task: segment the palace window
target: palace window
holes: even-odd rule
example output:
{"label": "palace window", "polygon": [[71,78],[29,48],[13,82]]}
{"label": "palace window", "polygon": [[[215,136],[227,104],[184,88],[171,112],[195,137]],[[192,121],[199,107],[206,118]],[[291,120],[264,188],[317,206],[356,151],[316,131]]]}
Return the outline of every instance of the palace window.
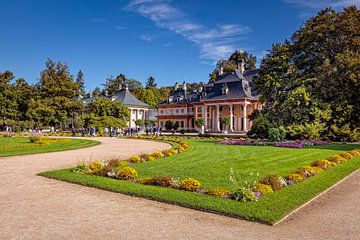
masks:
{"label": "palace window", "polygon": [[176,113],[179,113],[179,109],[176,109]]}
{"label": "palace window", "polygon": [[181,109],[181,113],[184,113],[184,109]]}
{"label": "palace window", "polygon": [[184,121],[181,121],[181,128],[185,127],[184,126]]}
{"label": "palace window", "polygon": [[198,107],[197,110],[200,114],[202,111],[202,107]]}

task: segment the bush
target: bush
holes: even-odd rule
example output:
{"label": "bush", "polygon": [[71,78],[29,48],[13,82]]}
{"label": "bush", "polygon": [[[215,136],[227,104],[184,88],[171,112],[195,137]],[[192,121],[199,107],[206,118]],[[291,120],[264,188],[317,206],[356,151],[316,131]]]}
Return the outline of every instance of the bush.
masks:
{"label": "bush", "polygon": [[161,152],[155,152],[151,155],[155,158],[161,158],[163,156]]}
{"label": "bush", "polygon": [[353,158],[353,156],[349,153],[346,152],[339,154],[342,158],[344,158],[348,160]]}
{"label": "bush", "polygon": [[180,188],[184,190],[191,191],[195,191],[199,190],[201,185],[199,181],[191,178],[187,178],[181,181],[181,185]]}
{"label": "bush", "polygon": [[79,164],[75,167],[71,169],[72,172],[79,173],[84,173],[89,170],[89,166],[85,165],[87,164],[81,163],[83,164]]}
{"label": "bush", "polygon": [[347,153],[351,154],[353,157],[357,157],[360,156],[360,152],[355,149],[356,150],[352,150]]}
{"label": "bush", "polygon": [[246,202],[257,201],[257,198],[253,191],[249,188],[245,187],[241,187],[234,193],[234,197],[236,201],[242,202]]}
{"label": "bush", "polygon": [[143,178],[138,181],[142,184],[147,185],[153,185],[154,183],[154,179],[152,178]]}
{"label": "bush", "polygon": [[133,163],[137,163],[141,162],[141,160],[140,156],[133,156],[128,160]]}
{"label": "bush", "polygon": [[222,188],[212,188],[208,190],[207,193],[208,195],[217,196],[221,196],[225,195],[230,194],[230,192]]}
{"label": "bush", "polygon": [[315,161],[312,165],[312,166],[321,168],[321,169],[325,170],[336,166],[337,164],[335,162],[331,162],[327,160],[319,160]]}
{"label": "bush", "polygon": [[160,176],[162,177],[157,177],[153,178],[153,185],[156,185],[164,187],[178,187],[178,181],[169,176]]}
{"label": "bush", "polygon": [[258,192],[262,195],[270,194],[273,193],[273,190],[271,186],[269,185],[263,184],[261,183],[257,185],[256,186],[254,189],[254,191]]}
{"label": "bush", "polygon": [[98,161],[95,161],[91,163],[89,167],[92,172],[95,173],[99,172],[104,166],[104,164],[103,163]]}
{"label": "bush", "polygon": [[348,160],[346,160],[346,159],[338,155],[330,157],[329,157],[326,159],[332,162],[336,162],[334,163],[340,164]]}
{"label": "bush", "polygon": [[123,167],[128,166],[128,162],[124,160],[123,161],[119,161],[118,164],[119,167]]}
{"label": "bush", "polygon": [[35,143],[40,141],[42,138],[42,136],[38,134],[34,134],[34,135],[29,136],[29,139],[31,143]]}
{"label": "bush", "polygon": [[181,153],[185,151],[185,148],[181,147],[178,147],[177,149],[178,153]]}
{"label": "bush", "polygon": [[285,136],[285,132],[283,131],[281,131],[277,128],[270,128],[268,132],[268,138],[272,141],[280,141],[284,140]]}
{"label": "bush", "polygon": [[303,176],[297,173],[293,173],[289,175],[285,178],[296,183],[300,182],[304,180]]}
{"label": "bush", "polygon": [[113,171],[113,168],[110,166],[104,166],[101,170],[94,174],[96,174],[102,176],[107,176],[108,173]]}
{"label": "bush", "polygon": [[150,155],[150,156],[147,157],[147,161],[152,161],[156,159],[155,157]]}
{"label": "bush", "polygon": [[108,161],[109,165],[109,166],[114,167],[120,166],[119,165],[119,160],[117,158],[113,158],[115,159],[112,159]]}
{"label": "bush", "polygon": [[322,168],[316,167],[306,166],[305,166],[301,167],[301,168],[297,170],[297,174],[298,173],[304,177],[302,178],[307,178],[313,176],[318,173],[322,172]]}
{"label": "bush", "polygon": [[275,191],[280,190],[282,186],[281,178],[279,176],[273,175],[267,175],[263,177],[262,177],[259,182],[263,184],[271,186],[271,188]]}
{"label": "bush", "polygon": [[126,180],[136,179],[138,176],[138,174],[136,170],[130,167],[125,167],[119,171],[118,172],[117,174],[119,179]]}
{"label": "bush", "polygon": [[183,135],[187,132],[186,131],[185,129],[181,129],[179,132]]}

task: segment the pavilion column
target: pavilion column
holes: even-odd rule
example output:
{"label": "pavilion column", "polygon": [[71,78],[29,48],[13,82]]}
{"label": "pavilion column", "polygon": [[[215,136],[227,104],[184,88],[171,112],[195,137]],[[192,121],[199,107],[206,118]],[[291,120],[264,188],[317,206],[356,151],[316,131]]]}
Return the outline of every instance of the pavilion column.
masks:
{"label": "pavilion column", "polygon": [[215,123],[216,131],[220,132],[220,122],[219,109],[219,105],[216,105],[216,121]]}
{"label": "pavilion column", "polygon": [[204,118],[204,127],[206,131],[208,127],[207,109],[207,105],[204,105],[204,110],[203,108],[204,112],[203,110]]}
{"label": "pavilion column", "polygon": [[243,129],[244,132],[247,132],[247,108],[246,110],[247,106],[247,104],[246,102],[243,106]]}
{"label": "pavilion column", "polygon": [[233,121],[233,105],[231,105],[233,104],[229,105],[230,109],[230,132],[234,132],[234,128],[233,124],[234,126]]}

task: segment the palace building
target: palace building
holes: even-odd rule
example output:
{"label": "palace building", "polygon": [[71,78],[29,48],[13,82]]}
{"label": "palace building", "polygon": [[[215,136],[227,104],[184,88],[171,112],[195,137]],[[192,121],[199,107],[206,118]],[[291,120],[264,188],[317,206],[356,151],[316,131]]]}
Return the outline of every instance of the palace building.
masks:
{"label": "palace building", "polygon": [[[206,132],[221,132],[225,130],[235,133],[246,133],[251,127],[252,123],[248,117],[254,110],[261,108],[258,95],[254,90],[253,78],[259,75],[259,70],[245,70],[242,62],[234,72],[228,73],[223,73],[222,67],[218,68],[219,75],[214,82],[207,84],[192,92],[187,92],[187,87],[185,81],[181,86],[176,83],[174,93],[165,101],[157,106],[157,116],[158,126],[164,128],[166,121],[178,122],[180,129],[196,129],[195,120],[199,118],[204,119],[204,127]],[[230,123],[228,127],[221,125],[221,119],[225,117],[229,117]]]}
{"label": "palace building", "polygon": [[[131,93],[126,85],[123,89],[120,85],[118,92],[112,95],[108,95],[104,97],[107,98],[111,100],[112,101],[117,101],[127,106],[130,111],[130,119],[128,123],[128,127],[132,128],[136,128],[137,127],[135,123],[135,121],[139,119],[144,120],[151,120],[153,114],[151,114],[152,109],[150,109],[148,105],[144,103],[131,94]],[[91,96],[90,97],[81,99],[85,106],[85,110],[86,112],[86,107],[93,101],[98,97]]]}

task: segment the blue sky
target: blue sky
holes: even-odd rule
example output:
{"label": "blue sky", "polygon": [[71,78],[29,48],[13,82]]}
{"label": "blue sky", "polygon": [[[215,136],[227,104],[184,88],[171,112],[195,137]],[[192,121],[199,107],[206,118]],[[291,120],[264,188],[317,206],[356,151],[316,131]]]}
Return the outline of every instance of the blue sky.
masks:
{"label": "blue sky", "polygon": [[317,0],[313,1],[299,0],[220,0],[130,0],[64,0],[60,1],[38,0],[0,0],[0,71],[11,70],[18,77],[23,77],[31,83],[36,82],[47,58],[67,63],[73,74],[82,68],[88,90],[101,85],[109,75],[123,73],[128,77],[144,82],[149,75],[154,76],[159,85],[172,85],[177,81],[197,82],[208,80],[208,74],[214,68],[216,60],[225,58],[236,49],[243,49],[255,55],[260,59],[274,42],[281,42],[299,28],[305,19],[313,15],[321,8],[331,6],[337,9],[350,5],[360,5],[360,0]]}

